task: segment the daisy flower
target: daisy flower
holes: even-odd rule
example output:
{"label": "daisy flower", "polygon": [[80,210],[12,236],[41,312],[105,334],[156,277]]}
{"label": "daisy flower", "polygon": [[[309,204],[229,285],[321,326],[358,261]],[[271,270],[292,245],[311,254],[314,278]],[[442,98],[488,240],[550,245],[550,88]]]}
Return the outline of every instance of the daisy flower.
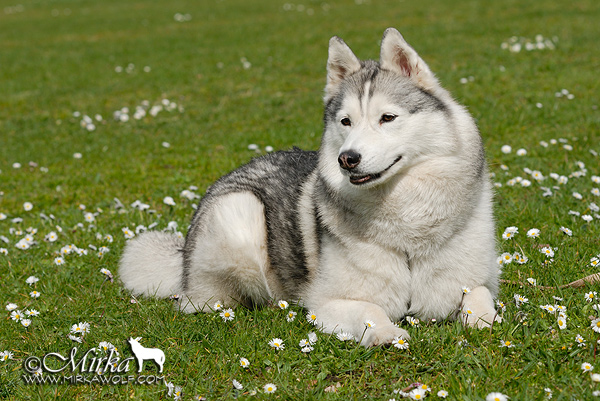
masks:
{"label": "daisy flower", "polygon": [[75,336],[71,334],[67,337],[73,341],[80,343],[82,343],[82,341],[83,341],[81,337],[79,337]]}
{"label": "daisy flower", "polygon": [[497,300],[496,301],[496,305],[498,309],[500,309],[501,312],[505,312],[506,308],[506,306],[503,301]]}
{"label": "daisy flower", "polygon": [[315,348],[310,345],[306,345],[308,346],[305,346],[301,348],[301,352],[305,353],[309,353],[313,351],[314,349]]}
{"label": "daisy flower", "polygon": [[292,322],[294,321],[297,314],[297,312],[293,311],[289,311],[287,315],[286,319],[288,322]]}
{"label": "daisy flower", "polygon": [[3,362],[8,360],[9,359],[13,359],[13,353],[7,350],[0,352],[0,361],[2,361]]}
{"label": "daisy flower", "polygon": [[585,372],[591,372],[594,368],[594,366],[587,362],[585,362],[581,365],[581,369]]}
{"label": "daisy flower", "polygon": [[537,181],[541,181],[545,180],[545,178],[543,174],[539,171],[537,170],[535,170],[531,172],[531,177]]}
{"label": "daisy flower", "polygon": [[0,248],[0,254],[7,255],[8,255],[8,250],[5,248]]}
{"label": "daisy flower", "polygon": [[232,383],[234,388],[238,390],[242,390],[243,389],[243,385],[238,381],[234,379],[233,378]]}
{"label": "daisy flower", "polygon": [[464,295],[465,293],[465,295],[471,292],[471,289],[467,287],[462,287],[462,291]]}
{"label": "daisy flower", "polygon": [[562,316],[559,316],[557,320],[557,322],[559,329],[564,330],[566,327],[566,318]]}
{"label": "daisy flower", "polygon": [[250,363],[248,359],[242,357],[239,362],[241,367],[244,368],[248,368],[250,365]]}
{"label": "daisy flower", "polygon": [[235,314],[231,308],[229,308],[224,310],[219,314],[223,320],[224,321],[230,321],[234,319],[235,315]]}
{"label": "daisy flower", "polygon": [[30,243],[22,239],[18,242],[17,242],[15,246],[20,249],[22,250],[26,250],[30,248]]}
{"label": "daisy flower", "polygon": [[21,323],[24,327],[29,327],[31,323],[31,319],[23,319],[22,318]]}
{"label": "daisy flower", "polygon": [[10,316],[13,321],[20,321],[23,317],[23,315],[21,311],[17,310],[13,310]]}
{"label": "daisy flower", "polygon": [[600,382],[600,374],[596,373],[595,373],[591,375],[591,380],[596,383]]}
{"label": "daisy flower", "polygon": [[169,196],[167,196],[163,199],[163,203],[170,206],[174,206],[176,205],[173,198]]}
{"label": "daisy flower", "polygon": [[535,286],[537,285],[537,280],[533,278],[527,278],[527,282],[532,285]]}
{"label": "daisy flower", "polygon": [[519,149],[518,149],[516,153],[518,157],[519,156],[523,156],[527,155],[527,150],[523,148]]}
{"label": "daisy flower", "polygon": [[105,352],[107,352],[112,349],[116,349],[115,346],[111,343],[109,342],[103,341],[99,343],[99,349]]}
{"label": "daisy flower", "polygon": [[213,305],[213,309],[216,311],[218,311],[222,309],[223,308],[223,304],[219,301],[218,301]]}
{"label": "daisy flower", "polygon": [[528,302],[528,298],[525,297],[519,294],[514,294],[514,299],[516,303],[517,308],[518,307],[523,304]]}
{"label": "daisy flower", "polygon": [[410,325],[415,327],[419,325],[420,321],[418,318],[415,318],[411,316],[407,316],[405,319]]}
{"label": "daisy flower", "polygon": [[401,337],[395,337],[392,341],[392,345],[397,348],[400,349],[408,349],[409,347],[409,343]]}
{"label": "daisy flower", "polygon": [[448,391],[444,390],[440,390],[437,392],[437,396],[440,398],[447,398],[449,394]]}
{"label": "daisy flower", "polygon": [[540,306],[540,308],[545,310],[549,312],[550,313],[554,314],[556,311],[556,307],[552,305],[549,304],[547,305]]}
{"label": "daisy flower", "polygon": [[16,305],[18,304],[10,303],[6,305],[5,309],[8,311],[12,311],[16,310],[18,306]]}
{"label": "daisy flower", "polygon": [[501,148],[502,153],[507,154],[511,153],[512,149],[513,148],[509,145],[503,145]]}
{"label": "daisy flower", "polygon": [[309,311],[306,316],[307,321],[315,325],[317,324],[317,318],[316,314],[312,311]]}
{"label": "daisy flower", "polygon": [[598,188],[593,188],[590,192],[595,196],[600,196],[600,189]]}
{"label": "daisy flower", "polygon": [[503,264],[508,264],[512,262],[513,258],[513,256],[509,253],[504,253],[500,255],[500,263]]}
{"label": "daisy flower", "polygon": [[582,215],[581,217],[584,221],[589,222],[593,221],[593,217],[590,215],[585,214],[587,215]]}
{"label": "daisy flower", "polygon": [[585,294],[585,298],[587,302],[591,302],[596,298],[597,294],[597,292],[593,291]]}
{"label": "daisy flower", "polygon": [[40,294],[41,296],[40,292],[33,290],[35,291],[30,292],[30,297],[35,298],[39,298]]}
{"label": "daisy flower", "polygon": [[585,341],[583,337],[579,334],[577,334],[575,338],[575,342],[577,343],[579,347],[581,347],[585,346]]}
{"label": "daisy flower", "polygon": [[39,316],[40,312],[34,309],[30,309],[32,310],[27,310],[23,313],[28,316],[33,317]]}
{"label": "daisy flower", "polygon": [[488,401],[506,401],[508,400],[508,396],[498,392],[492,392],[487,395],[485,400]]}
{"label": "daisy flower", "polygon": [[518,232],[518,228],[513,226],[506,228],[502,236],[502,238],[506,240],[509,239],[513,238]]}
{"label": "daisy flower", "polygon": [[312,332],[307,333],[308,339],[310,345],[314,345],[317,341],[317,337],[316,333]]}
{"label": "daisy flower", "polygon": [[364,323],[365,327],[368,329],[373,329],[377,326],[376,325],[372,320],[366,320]]}
{"label": "daisy flower", "polygon": [[34,276],[31,276],[27,278],[25,282],[30,285],[34,284],[39,281],[39,278],[38,278]]}
{"label": "daisy flower", "polygon": [[111,279],[113,278],[111,271],[105,268],[101,268],[100,271],[100,272],[106,276]]}
{"label": "daisy flower", "polygon": [[598,333],[600,333],[600,318],[598,318],[593,320],[592,319],[591,326],[592,330]]}
{"label": "daisy flower", "polygon": [[583,197],[580,193],[576,192],[574,192],[573,191],[572,196],[575,198],[582,201]]}
{"label": "daisy flower", "polygon": [[93,213],[88,212],[84,214],[84,218],[86,222],[91,223],[95,221],[95,217]]}
{"label": "daisy flower", "polygon": [[27,211],[31,211],[33,208],[33,204],[30,202],[25,202],[23,205],[24,210]]}
{"label": "daisy flower", "polygon": [[532,238],[538,238],[540,233],[540,230],[536,228],[531,228],[533,229],[528,230],[527,235],[527,237]]}
{"label": "daisy flower", "polygon": [[503,347],[510,348],[514,347],[514,345],[511,341],[507,340],[501,340],[500,343],[500,347]]}
{"label": "daisy flower", "polygon": [[130,239],[134,237],[135,237],[135,233],[131,230],[130,231],[129,227],[124,227],[126,228],[122,228],[122,231],[126,239]]}
{"label": "daisy flower", "polygon": [[283,342],[284,341],[279,338],[273,338],[268,344],[273,348],[278,349],[276,350],[281,350],[285,348],[285,346]]}
{"label": "daisy flower", "polygon": [[513,260],[514,260],[519,264],[524,264],[528,262],[528,260],[527,256],[519,254],[520,253],[515,253],[513,256]]}
{"label": "daisy flower", "polygon": [[289,306],[288,302],[284,301],[286,300],[281,300],[279,301],[278,302],[278,306],[283,310],[287,309]]}
{"label": "daisy flower", "polygon": [[82,336],[88,333],[90,325],[86,322],[80,322],[77,324],[73,324],[70,331],[74,334],[81,334]]}
{"label": "daisy flower", "polygon": [[593,268],[594,267],[598,266],[600,263],[600,259],[597,257],[593,257],[592,259],[591,257],[590,264]]}
{"label": "daisy flower", "polygon": [[351,334],[341,331],[336,334],[336,337],[341,341],[349,341],[354,339],[354,336]]}
{"label": "daisy flower", "polygon": [[277,386],[271,383],[268,383],[263,386],[263,388],[264,392],[268,394],[273,393],[277,390]]}
{"label": "daisy flower", "polygon": [[561,231],[567,235],[570,236],[572,236],[573,233],[570,229],[563,226],[564,227],[560,227],[560,231]]}
{"label": "daisy flower", "polygon": [[63,265],[65,262],[65,260],[61,257],[56,257],[54,260],[55,265]]}
{"label": "daisy flower", "polygon": [[554,250],[550,247],[546,246],[542,248],[541,248],[540,252],[544,254],[546,257],[550,257],[550,258],[554,256]]}
{"label": "daisy flower", "polygon": [[427,391],[420,388],[414,388],[416,389],[412,389],[408,394],[409,398],[413,399],[414,400],[421,400],[425,398],[427,394]]}

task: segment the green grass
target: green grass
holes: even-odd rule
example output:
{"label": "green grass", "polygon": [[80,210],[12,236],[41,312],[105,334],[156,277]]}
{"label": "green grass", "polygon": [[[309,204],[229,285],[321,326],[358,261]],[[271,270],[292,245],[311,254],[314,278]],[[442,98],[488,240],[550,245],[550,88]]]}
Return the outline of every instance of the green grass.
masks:
{"label": "green grass", "polygon": [[[431,399],[441,388],[451,393],[448,399],[479,400],[497,390],[516,400],[543,400],[545,388],[551,388],[555,399],[590,399],[599,386],[580,367],[584,361],[596,366],[599,335],[590,329],[590,316],[599,316],[583,294],[600,290],[598,283],[578,289],[540,289],[525,282],[531,276],[542,286],[561,285],[596,272],[589,259],[600,253],[600,220],[587,223],[568,211],[592,214],[589,204],[600,199],[591,194],[593,175],[600,175],[599,138],[600,6],[596,0],[525,2],[452,2],[306,1],[286,12],[283,1],[127,1],[28,0],[4,4],[0,13],[0,211],[8,217],[0,222],[0,235],[9,238],[8,255],[0,255],[0,302],[41,311],[28,329],[10,319],[8,310],[0,321],[0,351],[11,350],[14,359],[0,362],[0,399],[168,399],[164,385],[23,385],[23,360],[55,351],[66,355],[75,344],[67,338],[72,324],[87,321],[92,327],[79,349],[84,350],[109,340],[130,357],[126,337],[143,337],[142,344],[165,350],[165,380],[183,388],[184,400],[199,395],[212,399],[234,398],[323,399],[400,399],[394,391],[419,381],[433,388]],[[360,58],[378,58],[380,34],[390,25],[399,29],[427,62],[443,84],[478,120],[497,188],[498,253],[520,251],[529,257],[528,263],[505,265],[503,278],[524,285],[503,284],[499,298],[506,303],[505,322],[489,330],[471,330],[454,321],[406,327],[412,337],[409,350],[379,348],[365,349],[320,333],[314,351],[304,355],[296,344],[315,328],[305,321],[302,309],[292,324],[277,307],[254,310],[237,309],[234,321],[224,323],[217,314],[182,315],[167,300],[140,299],[134,304],[118,282],[105,281],[101,267],[115,272],[125,240],[121,228],[158,223],[158,230],[175,220],[184,233],[192,212],[191,203],[178,194],[194,184],[200,194],[218,177],[256,155],[246,145],[317,149],[322,128],[322,99],[328,38],[341,35]],[[114,111],[126,106],[132,111],[146,99],[152,106],[166,98],[184,108],[122,123],[111,118]],[[538,34],[559,39],[555,49],[510,53],[499,46],[513,36],[533,39]],[[551,177],[538,184],[522,168],[567,176],[580,169],[576,162],[584,162],[588,175],[571,179],[547,198],[539,187],[557,185]],[[65,264],[57,267],[53,261],[61,247],[69,243],[90,250],[88,256],[67,255]],[[557,303],[567,307],[567,329],[557,330],[556,318],[538,307]],[[87,132],[73,113],[104,116],[94,132]],[[23,252],[14,246],[31,226],[38,244]],[[547,265],[538,247],[546,244],[557,248],[553,263]],[[506,226],[519,226],[519,235],[507,242],[500,238]],[[135,210],[128,206],[138,199],[150,205],[155,215]],[[275,336],[284,339],[286,349],[274,352],[266,343]],[[561,143],[543,148],[538,142],[564,138],[574,150],[564,150]],[[531,187],[506,185],[517,175],[532,181]],[[63,228],[56,243],[43,240],[57,225]],[[99,259],[88,245],[109,247],[111,251]],[[93,225],[86,222],[80,204],[89,212],[99,212]],[[266,396],[261,389],[268,382],[278,385],[277,392]],[[517,309],[513,294],[525,295],[530,302]],[[571,100],[554,97],[563,87],[576,96]],[[526,238],[528,228],[540,228],[539,239]],[[191,14],[190,21],[176,22],[175,13]],[[31,274],[41,279],[33,287],[24,282]],[[112,234],[112,244],[96,238],[96,234]],[[500,340],[512,340],[515,348],[499,348]],[[249,369],[239,367],[240,356],[250,359]],[[175,197],[176,207],[161,202],[165,196]],[[114,197],[125,203],[125,210],[114,209]],[[233,378],[245,385],[240,392],[232,387]],[[561,225],[574,230],[571,238],[560,231]],[[510,143],[513,153],[503,154],[499,148]],[[42,293],[38,300],[28,297],[33,288]],[[586,340],[582,348],[574,342],[578,333]],[[515,156],[518,148],[527,148],[527,156]],[[24,211],[23,202],[31,202],[34,210]],[[471,76],[475,79],[463,85],[459,79]],[[573,198],[573,191],[583,194],[583,201]],[[147,363],[145,374],[157,373]],[[252,64],[245,70],[242,57]]]}

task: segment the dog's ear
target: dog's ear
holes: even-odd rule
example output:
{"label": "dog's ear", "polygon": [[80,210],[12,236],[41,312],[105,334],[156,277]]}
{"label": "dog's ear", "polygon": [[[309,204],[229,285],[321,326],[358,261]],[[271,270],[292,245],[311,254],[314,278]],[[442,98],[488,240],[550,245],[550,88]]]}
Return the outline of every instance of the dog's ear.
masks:
{"label": "dog's ear", "polygon": [[381,45],[380,60],[381,68],[393,71],[410,78],[420,87],[430,92],[439,85],[437,80],[425,62],[419,56],[415,50],[408,44],[400,33],[395,28],[388,28],[384,33]]}
{"label": "dog's ear", "polygon": [[360,60],[356,57],[352,51],[343,40],[336,36],[333,36],[329,42],[329,52],[327,64],[327,84],[325,90],[325,103],[329,100],[337,90],[340,83],[348,76],[357,71],[361,68]]}

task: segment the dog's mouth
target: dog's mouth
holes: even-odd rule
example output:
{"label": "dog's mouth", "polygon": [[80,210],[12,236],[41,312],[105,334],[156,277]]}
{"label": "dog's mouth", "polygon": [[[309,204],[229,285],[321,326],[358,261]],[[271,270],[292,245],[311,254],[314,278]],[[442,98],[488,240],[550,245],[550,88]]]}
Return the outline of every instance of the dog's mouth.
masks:
{"label": "dog's mouth", "polygon": [[378,173],[363,175],[362,176],[352,175],[349,178],[350,183],[354,185],[360,185],[364,184],[368,182],[376,181],[378,179],[387,171],[398,162],[402,159],[402,156],[398,156],[387,168]]}

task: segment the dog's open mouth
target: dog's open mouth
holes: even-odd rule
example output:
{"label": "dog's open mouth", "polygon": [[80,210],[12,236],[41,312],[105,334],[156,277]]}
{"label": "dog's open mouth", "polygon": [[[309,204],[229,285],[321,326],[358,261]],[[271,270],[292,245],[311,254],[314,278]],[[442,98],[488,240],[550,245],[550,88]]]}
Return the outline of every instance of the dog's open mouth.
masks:
{"label": "dog's open mouth", "polygon": [[361,185],[371,181],[374,181],[380,178],[384,172],[388,171],[389,169],[402,159],[402,156],[398,156],[387,168],[378,173],[365,175],[361,176],[351,175],[349,178],[350,183],[357,185]]}

